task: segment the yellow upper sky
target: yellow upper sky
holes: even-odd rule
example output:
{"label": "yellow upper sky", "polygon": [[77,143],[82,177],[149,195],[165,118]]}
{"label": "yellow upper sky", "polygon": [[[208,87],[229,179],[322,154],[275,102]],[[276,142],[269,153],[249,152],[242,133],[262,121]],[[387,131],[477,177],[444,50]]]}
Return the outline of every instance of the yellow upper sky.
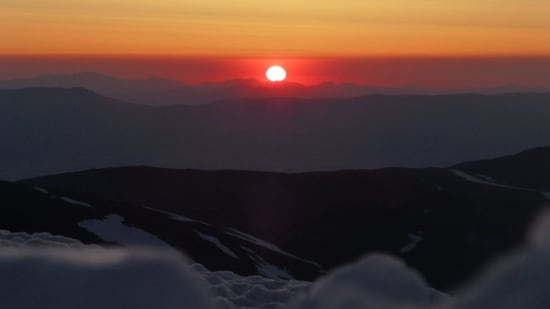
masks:
{"label": "yellow upper sky", "polygon": [[317,56],[452,55],[468,56],[487,55],[550,55],[550,0],[283,0],[275,1],[261,0],[0,0],[0,54],[162,54],[240,56],[296,56],[313,57]]}

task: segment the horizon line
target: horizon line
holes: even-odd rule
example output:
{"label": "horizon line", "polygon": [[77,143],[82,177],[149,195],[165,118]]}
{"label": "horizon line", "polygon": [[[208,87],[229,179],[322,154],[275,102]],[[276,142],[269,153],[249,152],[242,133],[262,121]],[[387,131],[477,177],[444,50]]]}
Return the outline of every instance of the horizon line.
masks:
{"label": "horizon line", "polygon": [[389,59],[404,60],[409,59],[413,60],[418,59],[447,59],[451,60],[455,59],[459,60],[478,59],[543,59],[550,58],[550,54],[452,54],[429,54],[425,53],[407,54],[403,53],[395,54],[373,54],[351,55],[294,55],[290,54],[286,55],[238,55],[208,54],[187,54],[165,53],[0,53],[0,58],[38,58],[42,57],[49,58],[56,58],[60,57],[73,58],[126,58],[175,58],[225,60],[223,59],[264,59],[269,60],[284,59],[288,60],[292,59],[315,60],[350,60],[373,59]]}

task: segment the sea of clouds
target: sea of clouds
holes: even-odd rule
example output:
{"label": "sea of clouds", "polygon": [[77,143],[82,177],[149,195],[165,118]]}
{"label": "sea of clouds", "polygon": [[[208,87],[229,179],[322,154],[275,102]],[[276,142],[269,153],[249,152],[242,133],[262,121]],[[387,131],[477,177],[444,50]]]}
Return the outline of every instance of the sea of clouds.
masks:
{"label": "sea of clouds", "polygon": [[520,251],[496,260],[472,282],[449,296],[430,288],[420,274],[395,257],[382,254],[368,255],[354,263],[335,270],[313,283],[290,280],[273,280],[258,276],[245,277],[226,271],[212,272],[171,250],[136,248],[107,248],[85,245],[74,239],[42,233],[32,234],[0,231],[0,308],[40,308],[73,309],[119,308],[198,309],[248,308],[329,309],[382,308],[435,308],[439,309],[508,308],[550,308],[550,215],[545,215],[537,222],[529,240]]}

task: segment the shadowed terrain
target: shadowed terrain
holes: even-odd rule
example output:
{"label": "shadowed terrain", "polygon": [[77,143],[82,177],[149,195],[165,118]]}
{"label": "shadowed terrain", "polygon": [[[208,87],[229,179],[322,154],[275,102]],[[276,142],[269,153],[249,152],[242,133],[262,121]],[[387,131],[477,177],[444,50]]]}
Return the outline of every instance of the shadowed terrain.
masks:
{"label": "shadowed terrain", "polygon": [[153,107],[131,104],[105,97],[81,88],[30,88],[19,90],[0,90],[0,137],[3,142],[3,150],[0,154],[0,179],[14,179],[107,166],[143,165],[176,168],[259,170],[276,171],[306,171],[389,167],[441,167],[465,161],[497,156],[547,144],[550,139],[550,94],[456,95],[424,96],[420,95],[394,96],[375,95],[346,99],[310,99],[282,98],[227,100],[200,106]]}
{"label": "shadowed terrain", "polygon": [[[381,251],[402,257],[413,267],[421,272],[433,287],[445,289],[455,286],[467,279],[494,257],[518,246],[524,239],[527,226],[548,204],[547,192],[538,190],[539,186],[517,187],[489,181],[455,168],[354,170],[346,171],[300,173],[294,174],[238,171],[208,171],[164,169],[144,167],[125,167],[121,168],[99,169],[37,178],[23,181],[34,185],[134,204],[140,203],[221,226],[230,226],[275,244],[306,259],[316,261],[328,269],[352,261],[366,253]],[[511,170],[523,162],[511,160],[508,165]],[[535,156],[539,149],[526,152]],[[539,164],[548,164],[548,158]]]}

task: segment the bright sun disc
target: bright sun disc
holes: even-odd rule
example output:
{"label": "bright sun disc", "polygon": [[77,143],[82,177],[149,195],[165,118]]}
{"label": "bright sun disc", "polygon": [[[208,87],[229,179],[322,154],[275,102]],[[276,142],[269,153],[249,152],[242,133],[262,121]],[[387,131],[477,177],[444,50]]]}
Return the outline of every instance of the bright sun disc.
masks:
{"label": "bright sun disc", "polygon": [[266,76],[269,81],[274,82],[279,82],[283,81],[286,77],[286,71],[280,66],[271,66],[266,72]]}

